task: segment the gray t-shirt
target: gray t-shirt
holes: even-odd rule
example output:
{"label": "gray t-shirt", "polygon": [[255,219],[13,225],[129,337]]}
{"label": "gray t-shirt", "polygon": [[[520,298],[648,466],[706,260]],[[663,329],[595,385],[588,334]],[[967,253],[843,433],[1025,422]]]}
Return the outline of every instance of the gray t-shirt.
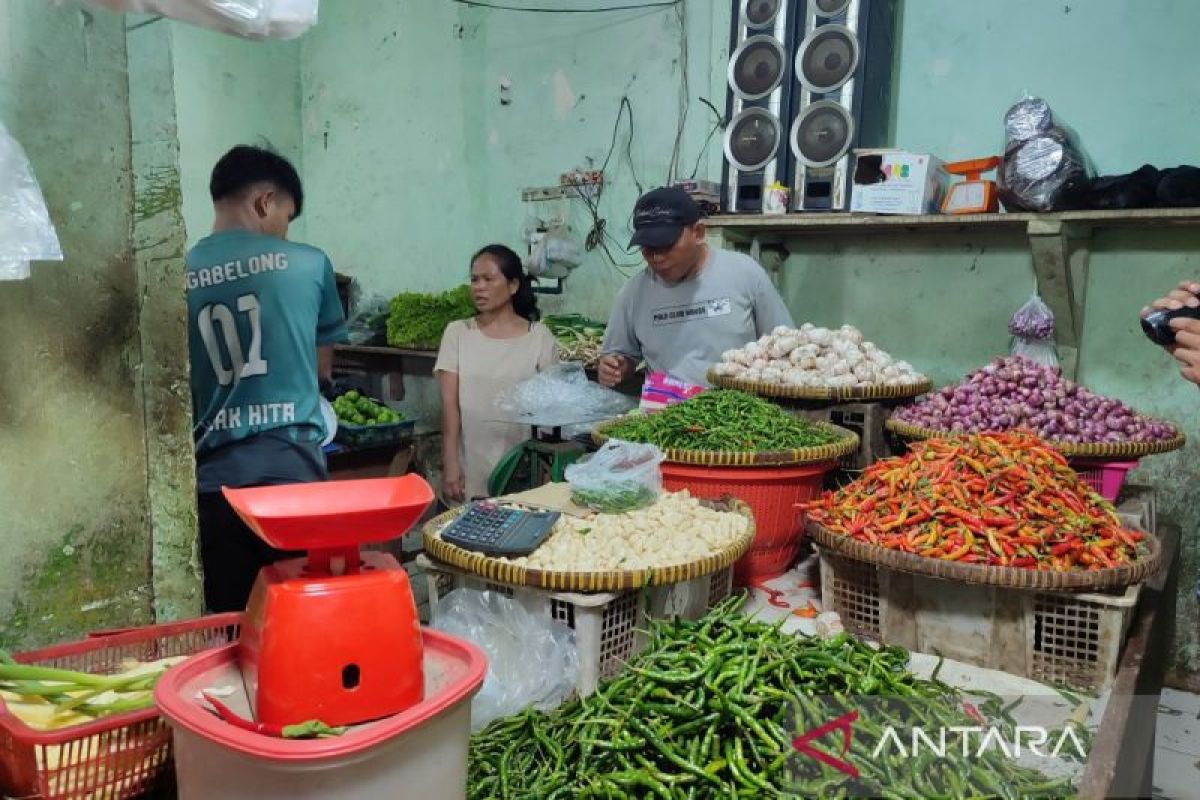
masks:
{"label": "gray t-shirt", "polygon": [[697,276],[673,285],[660,280],[649,267],[628,281],[617,297],[608,324],[603,349],[605,353],[619,353],[636,359],[644,359],[651,371],[662,371],[694,384],[707,385],[706,373],[726,350],[738,348],[781,325],[794,326],[789,311],[761,266],[747,255],[710,247],[709,258]]}

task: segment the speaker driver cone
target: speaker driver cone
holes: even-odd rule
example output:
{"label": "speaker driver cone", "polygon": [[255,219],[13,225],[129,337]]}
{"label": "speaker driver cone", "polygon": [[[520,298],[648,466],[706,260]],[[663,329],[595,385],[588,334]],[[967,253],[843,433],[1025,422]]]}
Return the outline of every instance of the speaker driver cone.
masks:
{"label": "speaker driver cone", "polygon": [[791,129],[790,144],[795,157],[809,167],[823,167],[834,163],[848,151],[852,141],[854,129],[853,119],[846,108],[832,101],[819,101],[808,106],[796,119]]}
{"label": "speaker driver cone", "polygon": [[828,17],[836,16],[844,13],[850,4],[850,0],[815,0],[814,6],[816,14],[821,16]]}
{"label": "speaker driver cone", "polygon": [[728,82],[735,94],[744,100],[753,100],[762,98],[769,94],[781,84],[785,70],[787,57],[782,44],[771,36],[760,35],[746,39],[736,50],[730,60],[728,71]]}
{"label": "speaker driver cone", "polygon": [[782,0],[744,0],[742,8],[742,22],[747,28],[761,29],[771,25],[777,17],[782,6]]}
{"label": "speaker driver cone", "polygon": [[725,152],[727,160],[741,172],[753,172],[763,168],[776,156],[782,134],[779,120],[765,109],[757,108],[747,108],[732,119],[728,127],[725,140]]}
{"label": "speaker driver cone", "polygon": [[853,31],[841,25],[828,25],[818,27],[804,39],[796,55],[795,68],[798,79],[809,90],[816,93],[830,92],[843,86],[853,75],[859,59],[859,42]]}

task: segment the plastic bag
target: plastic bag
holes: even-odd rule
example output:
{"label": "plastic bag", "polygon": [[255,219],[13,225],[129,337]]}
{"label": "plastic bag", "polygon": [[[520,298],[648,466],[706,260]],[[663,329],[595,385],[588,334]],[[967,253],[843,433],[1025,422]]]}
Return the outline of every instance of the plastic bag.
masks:
{"label": "plastic bag", "polygon": [[382,295],[373,295],[368,299],[357,301],[353,304],[353,311],[347,320],[346,326],[350,345],[386,344],[387,322],[390,312],[390,298]]}
{"label": "plastic bag", "polygon": [[145,13],[173,19],[249,39],[295,39],[317,23],[319,0],[87,0],[90,4],[119,12]]}
{"label": "plastic bag", "polygon": [[998,174],[1001,197],[1008,210],[1052,211],[1073,205],[1072,194],[1083,191],[1089,176],[1084,156],[1064,127],[1055,123],[1049,105],[1040,98],[1027,96],[1009,109],[1005,117],[1007,142],[1003,161]]}
{"label": "plastic bag", "polygon": [[21,146],[0,122],[0,280],[18,280],[30,277],[30,261],[62,260],[63,256],[58,238],[30,163]]}
{"label": "plastic bag", "polygon": [[579,244],[566,227],[556,226],[546,232],[538,241],[525,265],[528,272],[533,277],[563,278],[582,262],[582,254]]}
{"label": "plastic bag", "polygon": [[472,729],[478,731],[496,718],[514,714],[529,706],[544,711],[554,709],[576,690],[579,671],[579,660],[574,631],[563,623],[545,614],[533,614],[519,602],[497,592],[458,589],[449,593],[437,604],[437,616],[431,627],[467,640],[481,648],[487,656],[488,667],[484,683],[472,702]]}
{"label": "plastic bag", "polygon": [[597,452],[567,467],[565,473],[566,480],[570,484],[572,501],[579,505],[599,512],[617,514],[645,507],[656,501],[662,490],[661,464],[665,454],[655,445],[609,440]]}
{"label": "plastic bag", "polygon": [[577,363],[561,363],[551,367],[499,394],[493,404],[505,418],[515,422],[526,422],[533,425],[556,426],[582,423],[616,417],[630,410],[636,403],[627,396],[589,381],[582,366]]}
{"label": "plastic bag", "polygon": [[1053,367],[1059,366],[1055,343],[1055,319],[1052,311],[1035,291],[1028,301],[1019,308],[1009,320],[1008,330],[1014,336],[1010,349],[1011,355],[1022,356],[1035,362]]}

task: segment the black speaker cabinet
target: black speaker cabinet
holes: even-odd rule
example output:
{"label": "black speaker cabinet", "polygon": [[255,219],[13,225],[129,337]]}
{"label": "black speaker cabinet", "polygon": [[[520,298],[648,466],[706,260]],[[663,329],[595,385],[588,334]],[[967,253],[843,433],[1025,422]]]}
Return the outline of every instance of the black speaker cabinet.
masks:
{"label": "black speaker cabinet", "polygon": [[724,211],[747,213],[761,212],[764,189],[777,180],[792,189],[792,211],[843,211],[849,209],[854,148],[886,146],[890,108],[893,47],[897,0],[737,0],[733,10],[728,102],[729,123],[725,134]]}
{"label": "black speaker cabinet", "polygon": [[805,10],[796,17],[798,43],[794,58],[795,86],[789,144],[794,160],[792,185],[792,210],[803,211],[849,210],[854,148],[887,145],[896,7],[896,0],[810,0]]}
{"label": "black speaker cabinet", "polygon": [[790,0],[736,0],[734,9],[728,76],[728,122],[724,140],[723,209],[730,212],[745,213],[761,212],[765,188],[777,181],[787,186],[791,181],[790,156],[787,142],[792,76],[792,56],[796,26],[792,16],[798,4]]}

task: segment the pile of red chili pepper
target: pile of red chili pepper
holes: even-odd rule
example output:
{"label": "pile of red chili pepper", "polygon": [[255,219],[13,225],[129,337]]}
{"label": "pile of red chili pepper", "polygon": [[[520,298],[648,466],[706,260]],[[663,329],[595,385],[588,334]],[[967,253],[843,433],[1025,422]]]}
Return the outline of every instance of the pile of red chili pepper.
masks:
{"label": "pile of red chili pepper", "polygon": [[809,519],[832,531],[888,548],[929,557],[975,564],[1046,570],[1097,570],[1125,565],[1138,559],[1138,545],[1144,533],[1123,529],[1113,507],[1080,481],[1063,456],[1024,431],[940,439],[914,444],[905,456],[875,462],[855,482],[803,506]]}

